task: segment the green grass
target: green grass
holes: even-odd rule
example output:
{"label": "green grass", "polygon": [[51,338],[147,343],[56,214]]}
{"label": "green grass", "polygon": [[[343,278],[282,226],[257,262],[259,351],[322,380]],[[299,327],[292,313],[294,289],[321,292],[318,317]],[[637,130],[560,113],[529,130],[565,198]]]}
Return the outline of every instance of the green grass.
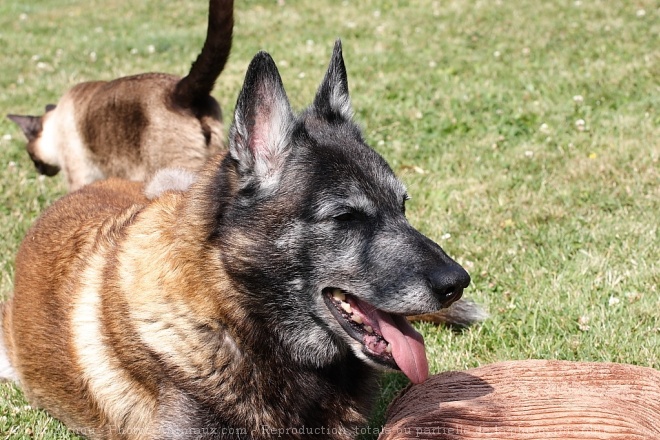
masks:
{"label": "green grass", "polygon": [[[310,102],[327,64],[335,37],[342,37],[354,108],[369,142],[382,153],[405,182],[413,198],[408,207],[410,221],[442,246],[470,270],[474,281],[466,294],[488,307],[492,317],[483,325],[458,333],[422,324],[433,372],[472,367],[503,360],[533,358],[623,362],[660,368],[660,113],[660,11],[656,0],[533,1],[427,0],[319,2],[315,0],[239,1],[232,58],[214,93],[230,116],[248,62],[257,50],[267,49],[277,62],[292,104],[298,109]],[[200,49],[205,31],[205,1],[155,1],[3,0],[0,11],[0,113],[37,113],[75,83],[155,70],[183,74]],[[14,257],[22,235],[42,210],[65,191],[59,179],[39,179],[23,149],[24,141],[17,127],[2,118],[0,128],[0,298],[11,295]],[[42,412],[29,408],[17,388],[0,385],[0,438],[76,438]],[[372,425],[378,428],[386,402],[406,383],[397,375],[386,376],[381,401]]]}

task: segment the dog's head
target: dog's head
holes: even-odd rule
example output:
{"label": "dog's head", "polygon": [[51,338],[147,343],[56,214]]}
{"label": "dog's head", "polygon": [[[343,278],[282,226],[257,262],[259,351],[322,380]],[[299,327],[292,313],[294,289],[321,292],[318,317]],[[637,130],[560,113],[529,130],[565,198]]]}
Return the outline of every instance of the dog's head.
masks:
{"label": "dog's head", "polygon": [[264,319],[297,361],[318,367],[326,365],[352,353],[370,365],[401,369],[413,382],[421,382],[428,376],[428,369],[422,338],[406,321],[405,316],[435,311],[456,301],[470,282],[469,275],[436,244],[411,226],[405,216],[406,189],[382,157],[366,144],[359,127],[353,121],[345,67],[338,40],[327,72],[310,107],[296,117],[292,112],[276,66],[268,53],[258,53],[249,66],[230,132],[230,147],[222,175],[233,175],[231,195],[222,195],[218,234],[226,251],[223,257],[229,272],[259,306]]}
{"label": "dog's head", "polygon": [[26,146],[26,149],[35,167],[39,173],[48,176],[55,176],[60,170],[60,166],[56,163],[56,159],[47,157],[46,153],[42,152],[40,146],[43,129],[43,120],[55,107],[55,105],[50,104],[45,107],[46,114],[42,116],[20,115],[10,114],[6,116],[18,125],[23,132],[28,142]]}

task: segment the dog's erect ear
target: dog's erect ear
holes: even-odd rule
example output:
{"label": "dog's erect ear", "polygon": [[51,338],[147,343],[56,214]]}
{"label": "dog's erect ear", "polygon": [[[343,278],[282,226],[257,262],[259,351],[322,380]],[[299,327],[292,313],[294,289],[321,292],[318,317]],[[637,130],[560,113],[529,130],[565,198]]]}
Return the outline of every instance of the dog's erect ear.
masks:
{"label": "dog's erect ear", "polygon": [[318,112],[329,119],[333,119],[339,117],[345,119],[351,119],[353,114],[349,93],[347,75],[342,53],[342,49],[341,40],[337,39],[335,44],[331,60],[327,71],[325,77],[317,91],[314,102],[314,106]]}
{"label": "dog's erect ear", "polygon": [[290,131],[294,117],[276,65],[270,55],[260,51],[252,60],[247,71],[243,87],[238,98],[230,134],[229,150],[231,155],[239,164],[239,171],[244,175],[253,176],[260,180],[262,184],[271,183],[276,178],[289,150]]}
{"label": "dog's erect ear", "polygon": [[16,123],[21,129],[28,140],[31,141],[38,137],[42,129],[41,116],[20,115],[16,115],[10,114],[6,117]]}

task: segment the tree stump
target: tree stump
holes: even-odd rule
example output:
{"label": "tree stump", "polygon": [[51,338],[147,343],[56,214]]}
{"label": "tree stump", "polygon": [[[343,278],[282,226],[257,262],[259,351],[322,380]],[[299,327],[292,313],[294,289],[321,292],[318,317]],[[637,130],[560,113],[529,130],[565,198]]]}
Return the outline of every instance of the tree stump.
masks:
{"label": "tree stump", "polygon": [[503,362],[461,372],[448,372],[432,376],[425,383],[408,387],[391,404],[387,412],[387,421],[378,440],[428,439],[439,440],[478,440],[486,439],[517,440],[574,439],[613,440],[660,440],[660,370],[623,364],[530,360]]}

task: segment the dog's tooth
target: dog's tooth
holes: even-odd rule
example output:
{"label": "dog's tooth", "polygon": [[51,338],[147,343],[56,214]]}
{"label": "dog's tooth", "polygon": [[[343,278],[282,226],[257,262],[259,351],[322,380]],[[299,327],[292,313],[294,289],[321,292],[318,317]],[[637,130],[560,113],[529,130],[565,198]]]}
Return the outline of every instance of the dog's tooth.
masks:
{"label": "dog's tooth", "polygon": [[362,324],[363,322],[363,320],[360,315],[354,314],[351,317],[352,321],[356,322],[358,324]]}
{"label": "dog's tooth", "polygon": [[349,303],[343,302],[341,303],[341,307],[346,313],[350,314],[352,313],[352,309]]}
{"label": "dog's tooth", "polygon": [[333,293],[332,294],[333,297],[336,301],[341,302],[345,301],[345,294],[339,289],[334,289]]}
{"label": "dog's tooth", "polygon": [[364,327],[367,333],[373,333],[373,328],[371,326],[367,325]]}
{"label": "dog's tooth", "polygon": [[392,347],[391,343],[388,343],[385,349],[385,351],[389,354],[393,353],[392,352]]}

